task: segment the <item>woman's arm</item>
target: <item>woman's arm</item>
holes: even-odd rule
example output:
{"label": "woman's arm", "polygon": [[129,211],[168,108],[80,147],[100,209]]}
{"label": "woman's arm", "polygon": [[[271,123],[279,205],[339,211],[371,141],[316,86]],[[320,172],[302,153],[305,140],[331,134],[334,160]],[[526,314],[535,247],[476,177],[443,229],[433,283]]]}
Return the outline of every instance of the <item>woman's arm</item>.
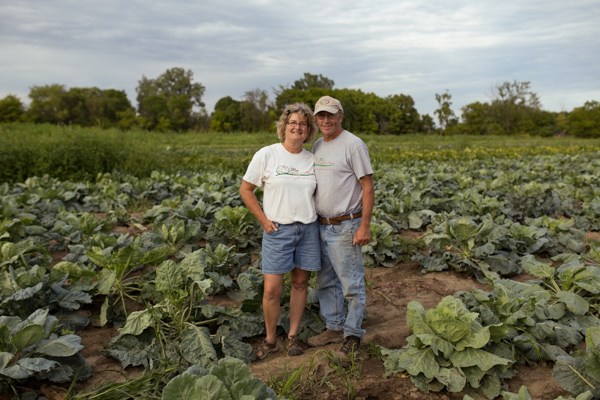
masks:
{"label": "woman's arm", "polygon": [[270,233],[275,230],[277,232],[277,228],[273,222],[267,218],[260,206],[255,194],[254,193],[256,186],[242,179],[242,183],[240,189],[240,194],[244,202],[247,207],[253,214],[264,229],[266,233]]}

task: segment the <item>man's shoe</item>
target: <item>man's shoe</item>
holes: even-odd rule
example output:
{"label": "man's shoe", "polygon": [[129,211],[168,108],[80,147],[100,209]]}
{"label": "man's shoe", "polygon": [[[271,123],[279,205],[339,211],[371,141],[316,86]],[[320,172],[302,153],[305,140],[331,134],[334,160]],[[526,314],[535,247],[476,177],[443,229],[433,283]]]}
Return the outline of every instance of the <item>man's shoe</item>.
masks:
{"label": "man's shoe", "polygon": [[344,342],[339,351],[336,352],[337,358],[342,365],[350,363],[350,354],[352,353],[356,354],[358,351],[360,345],[361,339],[355,336],[348,336],[344,338]]}
{"label": "man's shoe", "polygon": [[318,335],[308,338],[307,342],[310,346],[314,347],[318,347],[333,343],[340,343],[344,340],[343,331],[338,331],[327,329],[325,331]]}

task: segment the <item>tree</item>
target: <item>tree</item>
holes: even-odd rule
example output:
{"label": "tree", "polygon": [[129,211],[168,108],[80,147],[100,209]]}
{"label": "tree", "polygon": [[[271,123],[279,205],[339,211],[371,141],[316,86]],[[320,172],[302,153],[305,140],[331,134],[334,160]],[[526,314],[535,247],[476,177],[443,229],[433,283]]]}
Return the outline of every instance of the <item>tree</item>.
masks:
{"label": "tree", "polygon": [[450,125],[455,125],[458,121],[453,110],[451,108],[451,99],[452,97],[447,89],[446,92],[442,94],[435,94],[436,101],[438,102],[439,108],[433,112],[437,116],[440,126],[440,134],[445,134],[446,128]]}
{"label": "tree", "polygon": [[291,89],[304,90],[308,90],[313,88],[328,89],[330,90],[333,89],[334,81],[320,74],[319,75],[315,75],[308,73],[304,73],[304,77],[295,81]]}
{"label": "tree", "polygon": [[535,108],[541,108],[541,103],[537,94],[530,91],[530,81],[522,82],[517,82],[516,79],[513,83],[505,82],[500,85],[496,86],[495,90],[493,89],[494,102],[506,103]]}
{"label": "tree", "polygon": [[242,130],[250,132],[255,132],[269,130],[271,127],[272,119],[269,112],[270,106],[268,100],[268,95],[266,91],[265,91],[258,88],[245,92],[243,101],[241,105],[241,118]]}
{"label": "tree", "polygon": [[59,124],[74,124],[84,126],[94,126],[109,127],[118,126],[122,115],[133,112],[133,108],[124,91],[114,90],[115,89],[102,90],[96,87],[81,88],[75,87],[67,91],[63,85],[55,85],[37,86],[32,87],[29,96],[32,100],[28,113],[32,121]]}
{"label": "tree", "polygon": [[401,134],[421,132],[424,128],[424,123],[428,120],[422,120],[414,105],[414,101],[411,96],[400,94],[382,98],[372,93],[365,93],[358,89],[333,89],[334,81],[323,76],[304,73],[304,77],[296,81],[292,87],[288,88],[280,87],[281,91],[276,91],[276,113],[281,113],[287,105],[297,102],[303,102],[313,109],[317,100],[322,96],[329,95],[337,99],[343,104],[344,112],[343,127],[355,133],[364,134]]}
{"label": "tree", "polygon": [[306,90],[288,88],[284,89],[277,93],[275,101],[275,114],[280,115],[287,105],[297,102],[303,102],[313,109],[316,102],[319,98],[325,95],[331,95],[335,91],[319,88],[313,88]]}
{"label": "tree", "polygon": [[568,115],[569,133],[579,137],[593,137],[597,138],[600,137],[600,103],[597,101],[587,101],[583,107],[576,108]]}
{"label": "tree", "polygon": [[[462,123],[455,125],[449,124],[446,128],[446,133],[484,135],[523,134],[545,136],[553,135],[561,129],[557,123],[557,114],[541,110],[541,103],[538,95],[531,91],[529,82],[515,82],[505,82],[492,89],[492,101],[488,103],[475,102],[462,107]],[[443,101],[443,96],[439,98]]]}
{"label": "tree", "polygon": [[389,126],[388,130],[382,130],[381,133],[402,134],[418,133],[423,130],[422,121],[417,110],[416,111],[414,100],[410,95],[397,94],[388,96],[385,100],[391,105],[391,109],[387,118],[380,121],[380,127],[384,124],[386,120],[389,121]]}
{"label": "tree", "polygon": [[504,133],[504,132],[501,126],[493,121],[491,115],[491,106],[487,103],[475,102],[462,107],[462,124],[458,125],[456,130],[453,129],[453,132],[474,135],[499,135]]}
{"label": "tree", "polygon": [[[344,116],[342,126],[346,129],[354,133],[361,134],[375,134],[379,133],[378,116],[372,111],[377,110],[381,107],[382,99],[372,93],[365,93],[358,89],[338,89],[331,91],[330,95],[340,101],[344,110]],[[316,102],[320,96],[312,100]]]}
{"label": "tree", "polygon": [[422,132],[423,128],[423,123],[414,105],[414,101],[411,96],[400,94],[382,98],[372,93],[365,93],[358,89],[327,89],[314,87],[307,90],[288,88],[279,93],[276,100],[277,109],[280,113],[287,104],[291,104],[295,102],[305,102],[309,107],[314,108],[315,102],[324,95],[329,95],[336,98],[343,104],[344,112],[343,127],[352,132],[360,134],[401,134]]}
{"label": "tree", "polygon": [[140,126],[140,118],[136,114],[135,110],[133,107],[129,109],[122,111],[116,113],[117,122],[116,123],[116,127],[123,130],[128,130]]}
{"label": "tree", "polygon": [[84,126],[98,126],[106,128],[117,126],[121,113],[132,110],[133,108],[124,91],[120,91],[112,89],[102,90],[96,87],[86,88],[79,88],[75,87],[68,90],[63,96],[63,102],[68,112],[68,116],[64,122]]}
{"label": "tree", "polygon": [[124,114],[130,115],[132,113],[136,113],[124,90],[107,89],[102,91],[101,111],[102,121],[106,121],[108,125],[117,125]]}
{"label": "tree", "polygon": [[203,109],[204,104],[201,100],[205,90],[204,86],[199,83],[193,83],[193,74],[191,70],[186,71],[182,68],[176,67],[168,70],[155,79],[149,79],[144,76],[138,83],[137,91],[138,111],[144,122],[145,127],[150,129],[165,130],[172,129],[180,131],[192,128],[199,112],[194,109]]}
{"label": "tree", "polygon": [[68,118],[69,113],[64,102],[64,96],[66,92],[64,85],[56,84],[51,85],[37,86],[31,87],[29,95],[31,102],[27,113],[31,121],[41,123],[50,123],[57,124],[64,123]]}
{"label": "tree", "polygon": [[536,108],[530,108],[525,111],[518,123],[517,128],[518,132],[531,135],[540,136],[552,136],[561,131],[557,121],[557,114],[552,112],[547,111]]}
{"label": "tree", "polygon": [[516,79],[513,83],[505,82],[492,89],[492,93],[493,99],[491,105],[492,118],[502,127],[505,133],[509,135],[517,133],[517,129],[519,122],[527,113],[531,109],[540,109],[541,105],[538,95],[534,93],[530,90],[530,82],[517,82]]}
{"label": "tree", "polygon": [[21,120],[25,112],[24,106],[19,98],[14,95],[8,94],[4,99],[0,100],[0,122],[15,122]]}
{"label": "tree", "polygon": [[423,114],[421,117],[421,124],[422,130],[425,134],[429,134],[435,131],[435,124],[433,118],[428,114]]}
{"label": "tree", "polygon": [[242,106],[240,101],[235,100],[229,96],[219,99],[215,105],[215,110],[211,117],[210,126],[211,130],[222,132],[233,132],[242,130],[241,113]]}
{"label": "tree", "polygon": [[[312,107],[318,98],[328,93],[333,89],[334,81],[320,74],[316,75],[308,73],[304,73],[304,77],[295,81],[293,86],[287,88],[282,85],[280,85],[278,89],[274,89],[275,99],[275,107],[274,114],[280,114],[284,110],[286,106],[297,101],[301,101]],[[316,93],[322,94],[315,98],[310,97]],[[305,100],[297,100],[301,98]]]}
{"label": "tree", "polygon": [[68,123],[83,126],[91,126],[94,124],[94,120],[98,113],[98,104],[102,95],[101,90],[95,87],[91,88],[78,88],[74,87],[62,94],[61,102],[65,110],[65,113],[62,119],[61,123]]}

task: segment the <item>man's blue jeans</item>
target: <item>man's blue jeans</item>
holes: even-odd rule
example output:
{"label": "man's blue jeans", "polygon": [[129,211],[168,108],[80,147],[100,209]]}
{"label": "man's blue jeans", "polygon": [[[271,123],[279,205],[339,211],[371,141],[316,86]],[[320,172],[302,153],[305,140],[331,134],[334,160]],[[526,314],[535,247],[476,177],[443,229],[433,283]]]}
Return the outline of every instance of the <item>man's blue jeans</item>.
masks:
{"label": "man's blue jeans", "polygon": [[[354,236],[361,222],[361,218],[344,221],[337,225],[320,225],[321,249],[321,257],[322,267],[318,274],[320,312],[326,322],[326,328],[333,330],[343,330],[345,337],[350,335],[358,337],[362,340],[365,331],[361,327],[365,310],[366,298],[364,283],[364,269],[361,246],[352,244]],[[348,300],[348,314],[346,317],[343,311],[344,299]]]}

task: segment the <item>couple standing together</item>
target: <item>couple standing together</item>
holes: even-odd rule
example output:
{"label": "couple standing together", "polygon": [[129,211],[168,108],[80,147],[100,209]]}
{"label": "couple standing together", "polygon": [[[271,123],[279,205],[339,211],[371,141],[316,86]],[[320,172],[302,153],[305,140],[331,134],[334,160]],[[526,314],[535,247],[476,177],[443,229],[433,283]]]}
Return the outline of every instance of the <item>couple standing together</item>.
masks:
{"label": "couple standing together", "polygon": [[[262,247],[262,266],[264,274],[263,310],[266,328],[266,339],[255,354],[261,359],[279,350],[276,338],[276,329],[280,314],[280,301],[285,273],[291,272],[290,322],[287,347],[289,355],[302,355],[303,351],[296,337],[306,302],[308,283],[311,271],[318,271],[320,312],[326,323],[326,331],[307,340],[310,346],[321,346],[332,343],[343,343],[337,354],[341,361],[346,361],[350,352],[358,349],[365,332],[361,327],[365,309],[366,297],[361,246],[370,243],[370,223],[374,200],[373,173],[367,147],[361,139],[342,128],[343,110],[341,103],[332,97],[324,96],[317,101],[314,112],[305,104],[297,103],[287,106],[277,123],[278,136],[283,142],[264,147],[255,154],[243,179],[240,191],[243,201],[264,228]],[[323,136],[315,142],[311,153],[303,149],[302,145],[313,141],[316,131],[315,121]],[[254,192],[255,187],[264,187],[262,210]],[[344,300],[348,301],[347,316],[343,309]]]}

